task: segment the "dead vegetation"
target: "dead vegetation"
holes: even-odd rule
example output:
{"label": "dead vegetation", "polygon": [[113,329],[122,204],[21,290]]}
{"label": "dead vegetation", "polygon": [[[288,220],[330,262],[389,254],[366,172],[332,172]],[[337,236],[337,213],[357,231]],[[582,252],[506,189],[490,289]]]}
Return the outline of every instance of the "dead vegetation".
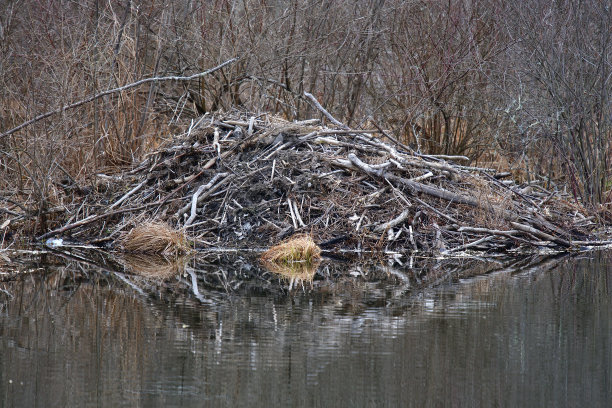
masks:
{"label": "dead vegetation", "polygon": [[262,254],[261,258],[264,264],[273,264],[285,266],[292,266],[299,263],[311,266],[320,260],[321,249],[315,242],[310,235],[304,234],[300,234],[272,247]]}
{"label": "dead vegetation", "polygon": [[[164,221],[211,245],[269,246],[297,232],[311,231],[319,243],[340,238],[346,247],[368,249],[454,250],[461,247],[503,249],[524,244],[570,247],[596,239],[594,223],[610,222],[610,80],[610,12],[599,3],[585,4],[584,13],[574,13],[572,8],[551,9],[545,0],[528,5],[492,1],[373,2],[369,3],[300,1],[268,3],[251,0],[206,2],[152,1],[144,7],[132,2],[43,2],[0,3],[0,196],[0,227],[5,246],[38,236],[71,235],[75,241],[113,242],[143,216]],[[323,105],[340,120],[324,115],[333,128],[306,119],[319,116]],[[502,172],[522,173],[514,184]],[[541,26],[543,19],[568,23]]]}
{"label": "dead vegetation", "polygon": [[148,222],[141,225],[138,225],[126,233],[120,236],[118,240],[118,247],[126,252],[136,254],[150,254],[173,255],[178,255],[187,253],[190,248],[189,243],[183,231],[176,230],[164,223],[160,222]]}

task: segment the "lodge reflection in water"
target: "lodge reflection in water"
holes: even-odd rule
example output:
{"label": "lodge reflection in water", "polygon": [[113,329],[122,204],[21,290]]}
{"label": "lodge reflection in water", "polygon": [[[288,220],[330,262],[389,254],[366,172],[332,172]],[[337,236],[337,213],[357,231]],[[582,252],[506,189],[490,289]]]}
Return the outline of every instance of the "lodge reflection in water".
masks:
{"label": "lodge reflection in water", "polygon": [[[276,406],[280,405],[371,406],[387,405],[442,406],[454,405],[547,406],[605,406],[610,392],[611,343],[610,270],[608,256],[598,255],[591,259],[544,262],[533,268],[498,265],[490,274],[414,291],[399,284],[415,284],[411,274],[408,283],[397,277],[392,281],[374,277],[408,272],[384,264],[345,273],[343,279],[300,285],[289,291],[287,281],[273,279],[258,269],[261,286],[246,280],[243,289],[227,278],[227,290],[211,290],[217,272],[222,278],[224,266],[211,267],[209,278],[197,280],[198,292],[209,303],[202,303],[193,294],[192,280],[187,270],[150,291],[143,280],[124,275],[133,286],[87,266],[73,264],[49,266],[47,274],[34,274],[18,282],[3,285],[0,294],[0,393],[2,406],[203,406]],[[257,268],[243,263],[237,269]]]}

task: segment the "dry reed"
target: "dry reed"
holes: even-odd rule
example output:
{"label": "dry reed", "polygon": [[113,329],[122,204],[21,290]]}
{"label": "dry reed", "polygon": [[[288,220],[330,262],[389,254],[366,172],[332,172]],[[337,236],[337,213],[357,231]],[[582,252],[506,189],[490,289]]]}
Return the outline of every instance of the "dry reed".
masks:
{"label": "dry reed", "polygon": [[134,253],[154,254],[175,255],[183,254],[189,252],[189,242],[183,232],[173,229],[164,223],[158,222],[147,222],[134,228],[119,239],[120,245],[125,252]]}
{"label": "dry reed", "polygon": [[262,254],[261,259],[264,263],[280,264],[291,265],[299,262],[312,265],[320,258],[321,249],[314,241],[310,235],[303,234],[291,238],[271,248]]}

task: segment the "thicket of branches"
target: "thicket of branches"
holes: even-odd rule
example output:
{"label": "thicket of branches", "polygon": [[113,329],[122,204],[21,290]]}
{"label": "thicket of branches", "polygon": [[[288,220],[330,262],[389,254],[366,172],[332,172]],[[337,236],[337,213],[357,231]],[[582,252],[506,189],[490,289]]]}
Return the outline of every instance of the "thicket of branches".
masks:
{"label": "thicket of branches", "polygon": [[43,214],[53,206],[66,179],[85,183],[92,174],[130,165],[201,113],[238,108],[254,112],[275,112],[290,120],[320,116],[302,95],[311,92],[332,114],[354,128],[380,126],[423,153],[459,154],[522,172],[523,177],[545,176],[547,181],[562,182],[581,202],[597,207],[609,203],[611,111],[610,97],[612,13],[605,1],[557,1],[445,0],[421,1],[383,0],[293,0],[289,1],[237,0],[164,1],[116,0],[100,1],[10,0],[0,3],[0,132],[5,132],[38,114],[56,109],[105,90],[150,77],[196,74],[238,55],[241,60],[209,76],[189,82],[154,83],[113,94],[37,122],[17,132],[0,137],[0,177],[3,200]]}

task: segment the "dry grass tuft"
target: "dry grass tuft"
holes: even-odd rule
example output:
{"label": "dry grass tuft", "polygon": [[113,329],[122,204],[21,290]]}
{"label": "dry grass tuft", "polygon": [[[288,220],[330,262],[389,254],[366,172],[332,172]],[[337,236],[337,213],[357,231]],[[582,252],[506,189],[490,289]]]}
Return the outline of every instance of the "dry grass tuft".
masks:
{"label": "dry grass tuft", "polygon": [[151,254],[176,255],[187,253],[190,249],[189,242],[183,232],[175,230],[164,223],[158,222],[147,222],[134,228],[119,239],[120,244],[124,251],[132,253]]}
{"label": "dry grass tuft", "polygon": [[262,254],[261,259],[264,263],[268,263],[284,265],[291,265],[299,262],[307,264],[313,264],[320,259],[320,255],[321,249],[314,241],[310,235],[302,234],[285,241],[271,248]]}

